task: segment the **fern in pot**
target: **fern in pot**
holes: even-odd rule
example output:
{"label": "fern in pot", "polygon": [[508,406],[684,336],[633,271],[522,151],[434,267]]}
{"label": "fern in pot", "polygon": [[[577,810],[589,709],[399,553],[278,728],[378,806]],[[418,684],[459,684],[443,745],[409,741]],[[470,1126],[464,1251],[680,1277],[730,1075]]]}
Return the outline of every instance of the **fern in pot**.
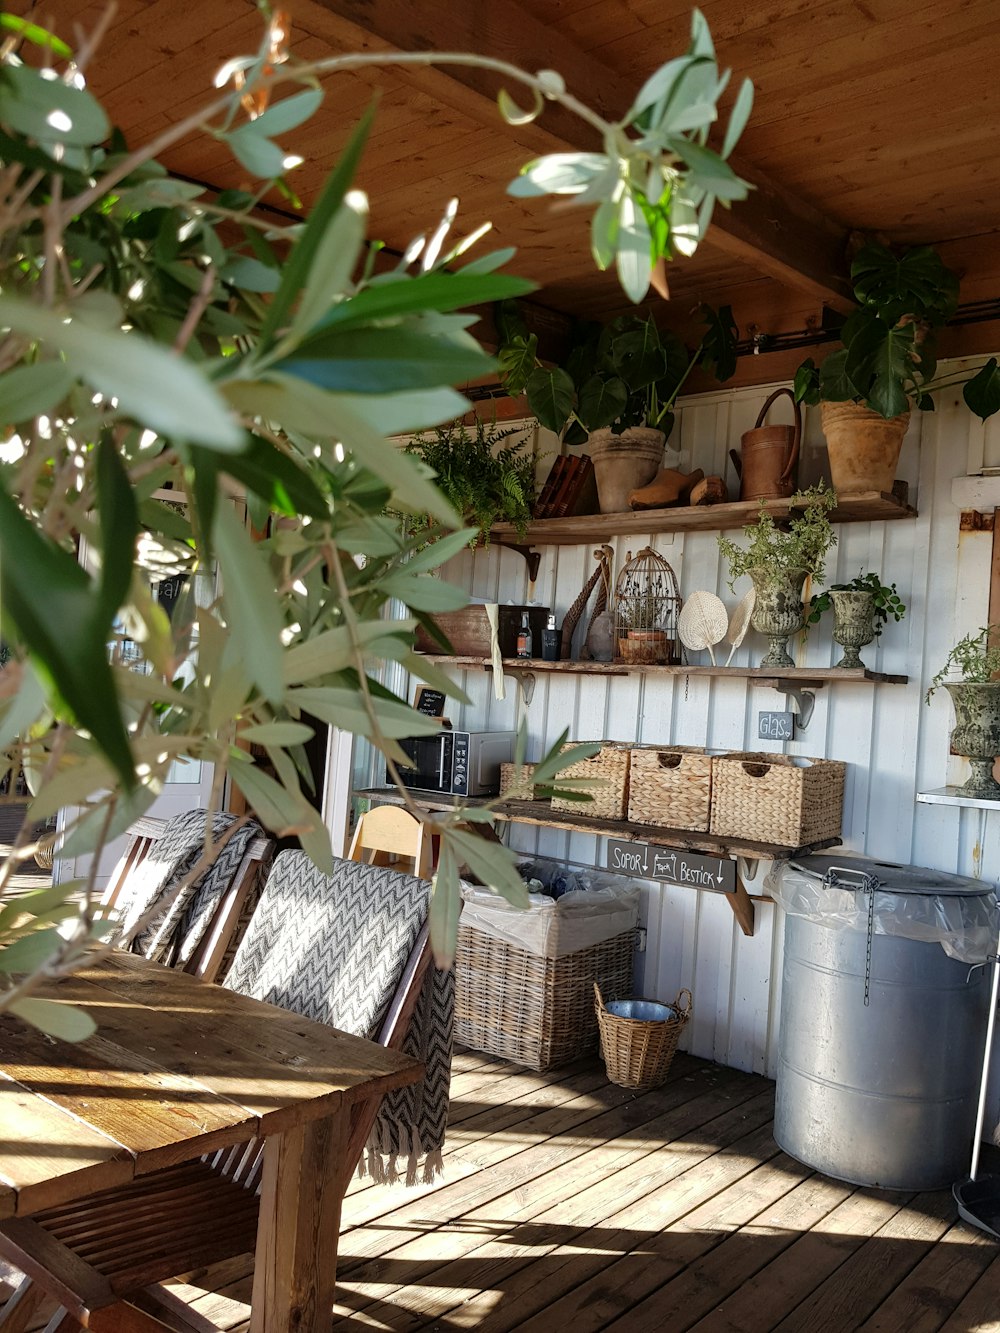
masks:
{"label": "fern in pot", "polygon": [[963,795],[975,798],[1000,801],[1000,785],[993,776],[993,767],[1000,750],[1000,680],[994,678],[1000,673],[1000,625],[990,625],[966,636],[953,646],[943,666],[933,679],[926,697],[928,704],[939,686],[943,685],[951,697],[955,709],[956,724],[951,740],[956,752],[969,759],[972,773],[960,789]]}
{"label": "fern in pot", "polygon": [[770,638],[770,648],[760,667],[787,667],[796,665],[787,650],[787,639],[802,628],[805,620],[803,588],[807,578],[822,579],[826,558],[837,540],[828,516],[836,504],[836,495],[822,484],[790,496],[791,516],[780,528],[762,500],[757,521],[742,528],[748,544],[741,546],[723,536],[718,537],[719,549],[729,565],[731,589],[739,577],[746,575],[752,579],[756,595],[751,621],[752,628]]}

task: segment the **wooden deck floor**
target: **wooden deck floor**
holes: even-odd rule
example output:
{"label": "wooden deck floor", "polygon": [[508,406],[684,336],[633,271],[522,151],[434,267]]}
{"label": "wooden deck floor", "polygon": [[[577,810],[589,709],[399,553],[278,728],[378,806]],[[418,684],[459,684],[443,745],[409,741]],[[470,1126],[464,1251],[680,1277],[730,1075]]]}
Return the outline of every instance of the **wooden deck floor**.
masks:
{"label": "wooden deck floor", "polygon": [[[333,1328],[351,1333],[395,1330],[653,1333],[769,1333],[849,1333],[1000,1333],[1000,1246],[957,1221],[950,1192],[903,1195],[851,1187],[810,1172],[778,1149],[771,1136],[773,1086],[769,1081],[679,1054],[664,1087],[638,1096],[608,1084],[602,1065],[591,1060],[540,1076],[468,1051],[456,1057],[445,1181],[411,1190],[356,1181],[346,1200],[339,1265],[339,1296]],[[251,1280],[249,1256],[188,1277],[173,1290],[218,1328],[246,1333]]]}
{"label": "wooden deck floor", "polygon": [[[341,1247],[338,1330],[518,1330],[553,1333],[611,1329],[619,1333],[719,1333],[773,1330],[986,1333],[1000,1330],[1000,1247],[958,1221],[947,1191],[907,1196],[851,1187],[815,1175],[779,1151],[770,1134],[774,1087],[767,1080],[678,1055],[667,1085],[640,1096],[611,1086],[595,1061],[538,1076],[470,1052],[456,1057],[445,1183],[409,1191],[357,1182],[347,1199]],[[199,1310],[233,1331],[247,1328],[247,1259],[177,1288]]]}

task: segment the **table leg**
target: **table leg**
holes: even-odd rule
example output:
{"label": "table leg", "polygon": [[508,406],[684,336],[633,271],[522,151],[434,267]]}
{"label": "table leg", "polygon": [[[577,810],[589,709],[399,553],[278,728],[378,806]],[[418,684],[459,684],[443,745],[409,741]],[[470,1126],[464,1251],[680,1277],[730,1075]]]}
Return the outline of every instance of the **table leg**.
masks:
{"label": "table leg", "polygon": [[264,1165],[249,1333],[329,1333],[332,1319],[342,1198],[347,1181],[342,1165],[350,1127],[350,1108],[345,1106],[326,1119],[309,1122],[267,1138],[264,1151]]}

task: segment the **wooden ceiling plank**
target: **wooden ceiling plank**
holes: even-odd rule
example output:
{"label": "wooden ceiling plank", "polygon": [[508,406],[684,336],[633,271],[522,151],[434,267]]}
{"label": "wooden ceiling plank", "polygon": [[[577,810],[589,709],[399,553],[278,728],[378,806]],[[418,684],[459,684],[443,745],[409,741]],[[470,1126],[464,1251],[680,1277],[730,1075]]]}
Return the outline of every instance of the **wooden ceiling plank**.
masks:
{"label": "wooden ceiling plank", "polygon": [[[343,37],[364,41],[366,34],[383,45],[402,50],[438,49],[473,50],[504,58],[531,70],[557,64],[570,90],[586,97],[604,116],[619,117],[626,111],[633,92],[632,83],[542,23],[512,0],[492,0],[489,5],[456,5],[434,11],[399,0],[310,0],[302,7],[302,18],[314,24],[320,10],[349,28]],[[849,286],[844,276],[846,236],[839,228],[762,177],[750,166],[733,162],[734,167],[759,187],[733,210],[717,209],[711,237],[718,246],[783,281],[817,294],[842,309],[852,305]],[[491,126],[496,124],[492,101],[498,81],[480,70],[449,66],[428,73],[439,87],[442,79],[471,93],[481,115],[488,105]],[[541,123],[551,140],[557,140],[560,147],[591,147],[587,127],[555,105],[546,107]]]}

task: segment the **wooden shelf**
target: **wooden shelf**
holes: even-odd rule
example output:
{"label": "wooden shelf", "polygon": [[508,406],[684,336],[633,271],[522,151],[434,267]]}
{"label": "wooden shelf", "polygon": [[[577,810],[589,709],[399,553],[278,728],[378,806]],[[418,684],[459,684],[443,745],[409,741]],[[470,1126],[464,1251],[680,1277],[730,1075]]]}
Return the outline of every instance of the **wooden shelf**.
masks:
{"label": "wooden shelf", "polygon": [[[552,811],[550,801],[497,801],[492,808],[497,820],[584,833],[626,841],[706,853],[724,857],[760,860],[789,859],[839,845],[841,839],[833,838],[794,848],[748,840],[718,837],[711,834]],[[755,929],[754,902],[737,873],[736,893],[725,895],[743,934],[753,936]],[[417,805],[429,811],[448,811],[460,804],[480,808],[489,802],[481,798],[458,798],[411,789],[410,795]],[[355,791],[354,796],[388,804],[403,804],[403,797],[393,788],[369,788]],[[476,822],[468,827],[481,835],[488,826]]]}
{"label": "wooden shelf", "polygon": [[[685,507],[537,520],[530,523],[523,534],[509,524],[497,524],[490,531],[495,540],[527,546],[544,545],[570,545],[600,543],[614,536],[644,537],[652,534],[693,531],[707,532],[736,529],[754,520],[761,508],[758,501],[739,501],[707,506]],[[840,499],[830,516],[832,522],[857,522],[888,521],[918,517],[916,509],[892,494],[873,491]],[[787,500],[771,500],[764,503],[765,510],[778,520],[789,517],[792,508]]]}
{"label": "wooden shelf", "polygon": [[[827,683],[857,683],[906,684],[910,678],[905,675],[875,672],[866,668],[764,668],[693,665],[633,664],[621,662],[561,661],[553,662],[539,658],[503,658],[504,672],[515,673],[520,671],[541,674],[576,674],[622,676],[637,674],[723,677],[747,679],[763,686],[781,682],[819,687]],[[437,654],[420,654],[429,662],[458,669],[493,670],[491,658]]]}

